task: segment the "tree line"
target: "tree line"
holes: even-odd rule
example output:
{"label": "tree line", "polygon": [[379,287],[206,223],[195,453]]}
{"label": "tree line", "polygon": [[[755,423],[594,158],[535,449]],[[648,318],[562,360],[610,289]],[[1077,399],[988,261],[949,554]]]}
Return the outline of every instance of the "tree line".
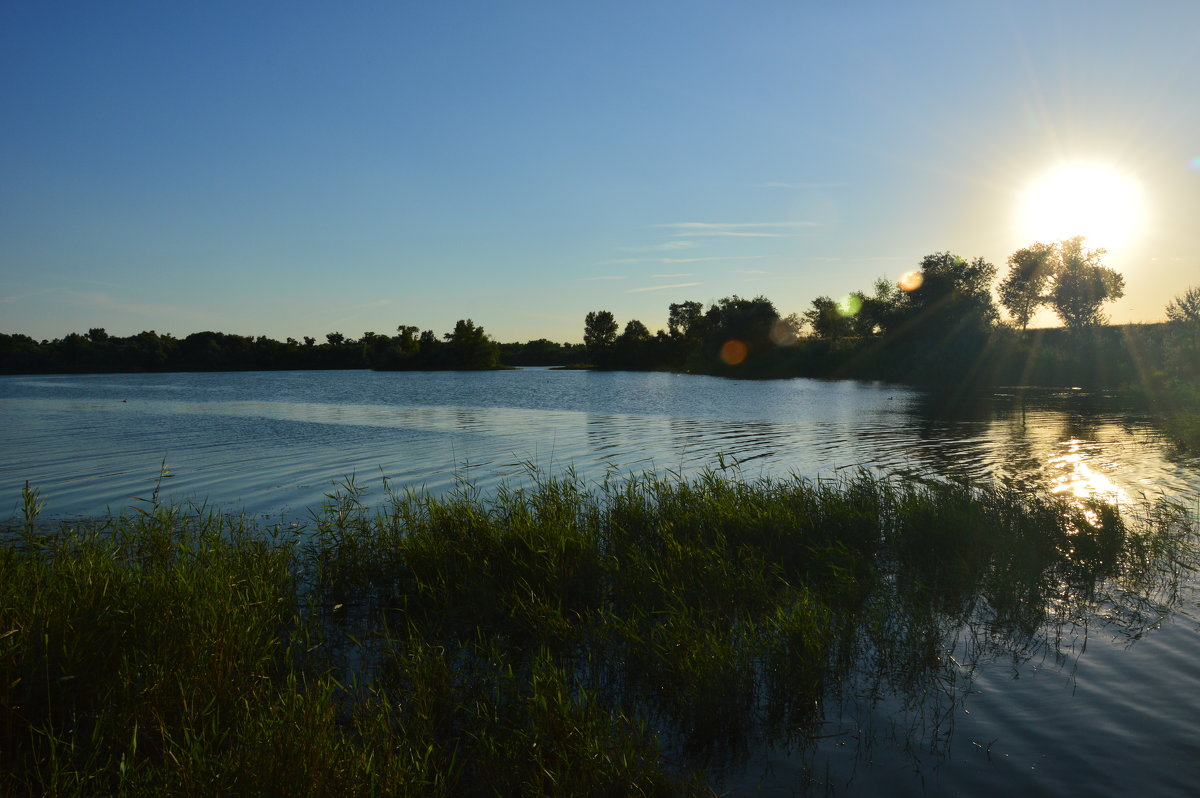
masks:
{"label": "tree line", "polygon": [[110,336],[104,328],[91,328],[84,334],[73,332],[60,339],[38,341],[24,334],[0,334],[0,373],[77,373],[342,369],[419,370],[458,369],[483,369],[528,365],[565,365],[583,360],[581,345],[559,344],[543,339],[521,343],[499,344],[469,318],[457,322],[453,330],[439,336],[431,330],[420,331],[417,327],[402,325],[391,335],[366,332],[357,341],[338,332],[328,332],[320,343],[313,337],[280,341],[263,336],[247,336],[209,331],[193,333],[181,339],[147,330],[128,337]]}
{"label": "tree line", "polygon": [[[22,334],[0,335],[0,372],[13,373],[343,369],[413,370],[585,365],[600,369],[669,370],[742,377],[842,377],[960,385],[1117,385],[1177,380],[1186,386],[1200,383],[1200,288],[1190,289],[1167,306],[1167,324],[1104,326],[1103,305],[1124,295],[1124,277],[1102,264],[1104,250],[1088,249],[1081,237],[1050,244],[1038,243],[1017,251],[1008,260],[1008,274],[995,286],[998,268],[981,258],[969,260],[945,251],[928,255],[899,282],[882,279],[839,300],[820,295],[801,313],[781,314],[767,297],[726,297],[708,304],[688,300],[669,304],[666,327],[653,333],[641,320],[628,320],[622,329],[611,310],[592,311],[585,316],[582,345],[545,340],[500,344],[468,318],[443,335],[401,324],[393,334],[364,333],[357,341],[332,331],[320,342],[313,338],[278,340],[206,331],[179,338],[147,330],[129,337],[110,336],[102,327],[41,342]],[[1028,330],[1028,323],[1041,307],[1051,308],[1064,328]]]}
{"label": "tree line", "polygon": [[[1006,384],[1117,386],[1181,378],[1195,382],[1199,350],[1194,332],[1200,328],[1200,289],[1191,289],[1167,306],[1168,324],[1107,326],[1103,306],[1124,295],[1124,277],[1103,264],[1104,249],[1089,249],[1080,236],[1052,244],[1038,243],[1012,253],[1005,278],[997,285],[998,268],[981,258],[967,259],[945,251],[928,255],[900,281],[877,280],[870,291],[856,291],[840,300],[821,295],[802,313],[783,316],[766,297],[728,297],[709,304],[682,302],[669,305],[667,327],[652,334],[640,320],[628,321],[622,329],[610,311],[594,311],[585,316],[584,339],[590,362],[602,369],[662,369],[747,377],[804,376],[876,379],[973,387]],[[1050,308],[1064,324],[1062,328],[1028,330],[1030,319],[1042,307]]]}

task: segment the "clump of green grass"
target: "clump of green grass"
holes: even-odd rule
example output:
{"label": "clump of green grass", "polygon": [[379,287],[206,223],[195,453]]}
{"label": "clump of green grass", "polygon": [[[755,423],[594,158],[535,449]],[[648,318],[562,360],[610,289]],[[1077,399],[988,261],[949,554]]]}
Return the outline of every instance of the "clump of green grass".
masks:
{"label": "clump of green grass", "polygon": [[947,642],[964,626],[980,622],[994,641],[1022,647],[1060,617],[1111,600],[1154,614],[1191,556],[1189,520],[1167,507],[1132,524],[1110,508],[1076,508],[1057,500],[953,484],[904,484],[862,476],[845,482],[749,481],[710,473],[693,480],[652,476],[588,487],[574,477],[544,478],[485,497],[466,485],[446,496],[393,492],[375,509],[350,479],[334,492],[308,528],[292,531],[191,508],[170,507],[41,532],[36,525],[39,498],[28,490],[27,512],[0,541],[0,791],[17,795],[372,794],[703,794],[711,776],[764,739],[804,746],[824,721],[824,703],[848,679],[864,670],[893,689],[919,691],[922,680],[945,674]]}

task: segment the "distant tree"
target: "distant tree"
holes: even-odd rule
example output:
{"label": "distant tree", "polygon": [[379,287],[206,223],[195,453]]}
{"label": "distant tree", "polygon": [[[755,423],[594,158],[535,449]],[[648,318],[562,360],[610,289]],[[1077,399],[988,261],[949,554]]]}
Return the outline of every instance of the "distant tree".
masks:
{"label": "distant tree", "polygon": [[303,336],[304,345],[307,347],[313,347],[316,342],[315,338],[308,336]]}
{"label": "distant tree", "polygon": [[997,268],[980,257],[969,261],[946,251],[925,256],[920,264],[920,283],[906,293],[898,308],[899,313],[892,325],[901,324],[925,338],[948,338],[960,334],[986,331],[998,317],[991,292],[991,286]]}
{"label": "distant tree", "polygon": [[1054,275],[1054,285],[1050,295],[1050,303],[1055,312],[1068,328],[1079,329],[1104,323],[1108,319],[1101,311],[1101,304],[1121,298],[1124,294],[1124,279],[1119,273],[1101,264],[1101,257],[1106,252],[1102,249],[1090,250],[1083,246],[1084,237],[1075,237],[1058,243],[1058,262]]}
{"label": "distant tree", "polygon": [[635,319],[627,322],[623,332],[614,340],[613,355],[614,364],[621,368],[636,369],[643,369],[651,366],[651,349],[653,338],[649,330],[641,321]]}
{"label": "distant tree", "polygon": [[[729,366],[736,366],[741,371],[753,370],[763,365],[768,353],[773,353],[776,348],[772,335],[781,317],[772,302],[763,296],[747,299],[735,295],[719,300],[708,308],[704,317],[704,342],[701,355],[704,361],[697,365],[706,370],[712,368],[723,370],[722,362]],[[727,346],[735,341],[739,356],[736,362],[731,362],[726,358]]]}
{"label": "distant tree", "polygon": [[499,359],[499,346],[487,336],[482,326],[477,326],[469,319],[457,321],[453,332],[448,335],[449,360],[446,364],[449,368],[462,369],[491,369],[497,367]]}
{"label": "distant tree", "polygon": [[774,326],[771,333],[771,339],[776,345],[783,346],[795,345],[801,336],[804,326],[804,321],[798,314],[793,313],[779,319]]}
{"label": "distant tree", "polygon": [[1051,244],[1036,243],[1031,246],[1018,250],[1008,258],[1009,274],[998,286],[1000,301],[1017,325],[1024,331],[1038,307],[1050,301],[1046,290],[1054,281],[1058,257],[1058,246]]}
{"label": "distant tree", "polygon": [[851,334],[852,328],[850,320],[842,313],[838,303],[828,296],[819,296],[812,300],[810,309],[804,312],[802,318],[812,332],[813,337],[836,341]]}
{"label": "distant tree", "polygon": [[87,337],[95,344],[100,344],[108,341],[109,336],[104,328],[90,328],[88,332]]}
{"label": "distant tree", "polygon": [[343,334],[335,331],[326,334],[326,338],[329,344],[334,347],[342,345],[346,340]]}
{"label": "distant tree", "polygon": [[1196,286],[1177,296],[1166,306],[1166,314],[1169,321],[1181,323],[1188,323],[1200,325],[1200,286]]}
{"label": "distant tree", "polygon": [[857,301],[858,309],[852,318],[852,325],[855,335],[865,338],[879,335],[891,325],[893,318],[904,299],[904,294],[895,282],[885,277],[879,277],[873,287],[873,294],[869,295],[862,292],[856,292],[852,295]]}
{"label": "distant tree", "polygon": [[1163,366],[1174,377],[1191,385],[1190,392],[1195,396],[1200,396],[1200,286],[1190,288],[1184,293],[1175,297],[1166,307],[1167,316],[1170,321]]}
{"label": "distant tree", "polygon": [[703,307],[700,302],[688,301],[680,303],[673,303],[669,306],[668,331],[672,337],[686,337],[703,315]]}
{"label": "distant tree", "polygon": [[585,346],[594,364],[598,366],[603,366],[607,365],[612,348],[615,344],[619,328],[614,316],[610,311],[594,311],[587,314],[585,318],[584,339]]}

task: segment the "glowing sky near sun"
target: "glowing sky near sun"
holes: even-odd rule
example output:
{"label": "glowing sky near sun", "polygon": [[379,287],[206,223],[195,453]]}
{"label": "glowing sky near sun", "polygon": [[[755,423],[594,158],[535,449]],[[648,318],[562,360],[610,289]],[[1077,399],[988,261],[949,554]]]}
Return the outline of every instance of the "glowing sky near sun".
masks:
{"label": "glowing sky near sun", "polygon": [[[766,294],[783,313],[802,312],[819,294],[838,298],[911,271],[927,253],[946,251],[1000,265],[1067,204],[1092,202],[1097,192],[1048,200],[1039,222],[1021,219],[1029,188],[1064,163],[1104,163],[1137,184],[1136,222],[1111,242],[1106,263],[1126,275],[1127,296],[1110,309],[1114,321],[1159,320],[1169,299],[1200,280],[1200,105],[1194,98],[1200,4],[1193,2],[958,2],[845,4],[698,2],[352,4],[216,0],[204,3],[5,3],[0,13],[0,253],[0,330],[50,338],[99,326],[121,336],[149,329],[181,335],[204,329],[275,337],[391,331],[402,322],[442,332],[468,317],[502,340],[581,340],[583,315],[598,308],[664,328],[668,303]],[[1119,208],[1106,221],[1082,220],[1108,234],[1127,224],[1131,211]]]}

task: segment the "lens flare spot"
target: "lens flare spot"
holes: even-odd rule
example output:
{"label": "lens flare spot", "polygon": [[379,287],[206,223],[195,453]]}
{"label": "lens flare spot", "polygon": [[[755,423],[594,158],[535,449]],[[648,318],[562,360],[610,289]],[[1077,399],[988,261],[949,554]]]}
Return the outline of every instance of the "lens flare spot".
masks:
{"label": "lens flare spot", "polygon": [[1191,168],[1193,169],[1200,170],[1200,156],[1195,156],[1191,161]]}
{"label": "lens flare spot", "polygon": [[720,354],[722,361],[728,365],[736,366],[742,363],[746,358],[748,351],[746,344],[736,338],[728,341],[722,346]]}
{"label": "lens flare spot", "polygon": [[848,295],[841,300],[837,306],[838,312],[845,317],[852,317],[858,314],[862,306],[862,299],[855,295]]}
{"label": "lens flare spot", "polygon": [[903,275],[896,284],[903,292],[910,293],[918,289],[923,283],[923,275],[917,271],[910,271]]}

